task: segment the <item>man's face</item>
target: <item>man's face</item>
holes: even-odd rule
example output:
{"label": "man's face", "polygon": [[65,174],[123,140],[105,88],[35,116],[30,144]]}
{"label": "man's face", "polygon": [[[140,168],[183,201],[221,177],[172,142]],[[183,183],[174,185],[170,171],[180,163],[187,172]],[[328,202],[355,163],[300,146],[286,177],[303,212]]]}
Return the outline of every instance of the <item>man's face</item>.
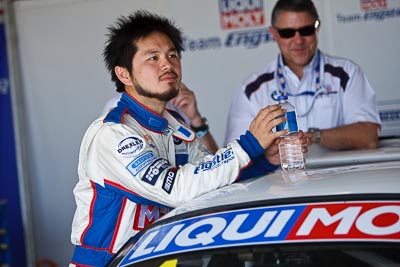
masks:
{"label": "man's face", "polygon": [[316,51],[318,43],[317,32],[308,36],[301,36],[299,32],[296,32],[294,36],[290,38],[282,38],[276,29],[288,29],[286,28],[298,29],[315,24],[315,20],[308,12],[292,12],[284,11],[286,12],[281,12],[277,18],[276,25],[272,25],[275,27],[270,27],[270,30],[279,47],[284,59],[286,65],[296,72],[297,70],[301,70],[310,62]]}
{"label": "man's face", "polygon": [[141,39],[136,43],[138,49],[132,60],[132,73],[133,81],[132,83],[134,91],[133,95],[137,96],[146,102],[149,100],[143,98],[150,98],[165,102],[171,99],[177,95],[179,90],[181,79],[181,62],[173,43],[165,33],[155,32],[145,38]]}

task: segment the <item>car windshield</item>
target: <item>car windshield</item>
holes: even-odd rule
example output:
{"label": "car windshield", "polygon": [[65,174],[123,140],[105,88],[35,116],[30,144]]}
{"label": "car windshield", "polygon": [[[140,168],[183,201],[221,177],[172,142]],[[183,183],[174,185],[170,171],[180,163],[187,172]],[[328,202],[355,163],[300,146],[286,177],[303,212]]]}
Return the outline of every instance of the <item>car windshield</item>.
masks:
{"label": "car windshield", "polygon": [[317,243],[312,244],[300,244],[276,246],[260,246],[233,248],[187,253],[154,259],[139,263],[129,266],[149,266],[172,267],[215,267],[219,266],[240,267],[290,267],[294,266],[298,267],[347,266],[355,267],[374,266],[387,266],[389,267],[400,266],[400,246],[388,245],[378,243],[366,244],[354,243],[350,244],[346,243],[325,244]]}

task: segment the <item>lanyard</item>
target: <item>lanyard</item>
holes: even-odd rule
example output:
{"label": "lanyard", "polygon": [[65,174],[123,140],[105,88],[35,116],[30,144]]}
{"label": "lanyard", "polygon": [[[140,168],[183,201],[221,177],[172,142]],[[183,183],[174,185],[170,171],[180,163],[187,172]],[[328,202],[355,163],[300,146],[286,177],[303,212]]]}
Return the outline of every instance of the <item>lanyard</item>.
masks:
{"label": "lanyard", "polygon": [[272,99],[277,99],[278,94],[279,95],[285,95],[297,97],[297,96],[306,95],[313,96],[313,100],[311,104],[307,110],[304,114],[297,114],[298,117],[302,117],[307,115],[311,110],[318,95],[319,95],[326,92],[326,90],[319,90],[322,88],[320,78],[320,59],[321,55],[319,50],[317,50],[317,63],[314,69],[315,73],[315,84],[316,90],[314,91],[305,91],[301,93],[297,94],[291,94],[287,92],[287,83],[285,78],[283,74],[283,70],[282,66],[281,61],[282,56],[279,56],[277,60],[277,68],[276,72],[278,80],[280,87],[279,92],[275,91],[272,95]]}
{"label": "lanyard", "polygon": [[[285,78],[283,74],[283,70],[281,62],[282,58],[282,55],[278,57],[277,62],[277,67],[276,74],[277,72],[278,81],[280,85],[280,90],[279,90],[281,95],[296,96],[302,95],[305,94],[312,95],[316,93],[311,91],[306,91],[302,93],[298,94],[291,94],[287,92],[287,83]],[[321,56],[319,50],[317,50],[317,63],[314,69],[315,73],[315,79],[316,90],[317,92],[320,88],[321,90],[320,73],[320,60]]]}

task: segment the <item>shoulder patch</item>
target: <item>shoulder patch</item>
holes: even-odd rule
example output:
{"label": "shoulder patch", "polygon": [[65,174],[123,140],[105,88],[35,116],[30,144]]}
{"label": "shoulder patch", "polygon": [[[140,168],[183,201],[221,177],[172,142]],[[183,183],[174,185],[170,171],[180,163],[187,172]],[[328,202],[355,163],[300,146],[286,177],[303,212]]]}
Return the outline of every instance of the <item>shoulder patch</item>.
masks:
{"label": "shoulder patch", "polygon": [[166,159],[160,158],[156,160],[147,168],[147,170],[141,180],[148,183],[152,185],[156,185],[155,184],[162,172],[170,166],[169,162]]}
{"label": "shoulder patch", "polygon": [[127,137],[118,142],[116,150],[117,154],[124,157],[132,157],[137,155],[145,149],[146,143],[144,139],[141,136],[135,135]]}
{"label": "shoulder patch", "polygon": [[163,184],[162,185],[162,189],[169,194],[171,193],[175,180],[177,173],[177,169],[175,168],[170,168],[164,178]]}
{"label": "shoulder patch", "polygon": [[191,136],[191,132],[185,128],[181,126],[176,130],[181,133],[186,137],[190,137]]}
{"label": "shoulder patch", "polygon": [[152,151],[148,151],[136,158],[126,166],[127,170],[133,174],[133,176],[135,176],[142,170],[146,167],[150,165],[155,161],[158,159]]}

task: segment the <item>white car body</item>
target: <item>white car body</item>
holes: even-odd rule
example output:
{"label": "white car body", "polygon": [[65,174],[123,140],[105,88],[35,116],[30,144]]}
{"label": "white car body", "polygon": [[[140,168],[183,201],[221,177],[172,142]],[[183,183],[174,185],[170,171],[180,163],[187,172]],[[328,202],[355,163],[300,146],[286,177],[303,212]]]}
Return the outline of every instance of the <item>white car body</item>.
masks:
{"label": "white car body", "polygon": [[[227,251],[245,263],[237,266],[281,266],[272,264],[258,265],[254,262],[259,258],[254,251],[271,248],[279,250],[292,246],[304,247],[317,244],[317,247],[326,245],[339,244],[362,246],[367,245],[378,248],[383,247],[392,254],[400,255],[400,161],[341,166],[321,169],[307,170],[300,177],[301,182],[287,183],[280,172],[228,186],[201,196],[173,210],[141,233],[130,240],[111,262],[110,266],[219,266],[211,263],[214,251]],[[344,254],[355,259],[365,258],[362,266],[400,266],[400,256],[376,255],[375,251],[354,250],[353,247]],[[293,256],[300,266],[315,266],[305,264],[312,262],[315,252],[299,253],[281,253],[280,260],[293,263]],[[187,258],[191,258],[196,252],[202,259],[191,260],[185,265]],[[161,265],[162,261],[171,264],[172,259],[172,265]],[[246,251],[239,253],[238,248]],[[247,256],[254,259],[244,260]],[[381,263],[375,265],[376,260]]]}

